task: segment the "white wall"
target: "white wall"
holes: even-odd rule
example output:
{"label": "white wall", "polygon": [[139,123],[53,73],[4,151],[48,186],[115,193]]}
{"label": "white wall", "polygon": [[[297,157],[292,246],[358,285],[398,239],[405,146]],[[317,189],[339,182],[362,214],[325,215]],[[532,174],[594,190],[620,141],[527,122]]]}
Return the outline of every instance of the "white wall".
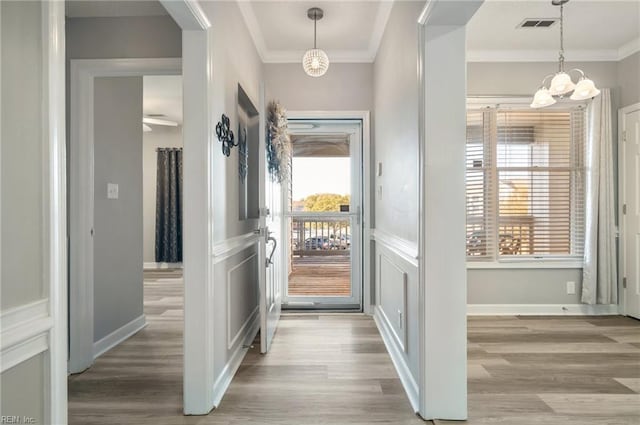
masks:
{"label": "white wall", "polygon": [[382,200],[374,196],[375,245],[372,269],[375,282],[375,295],[376,315],[388,332],[385,341],[397,348],[399,360],[409,372],[407,388],[411,397],[417,398],[417,384],[419,377],[418,324],[418,267],[414,256],[417,251],[418,217],[418,98],[418,79],[417,75],[418,43],[417,18],[423,6],[424,2],[395,2],[374,65],[373,89],[375,118],[373,124],[374,142],[373,163],[382,162],[382,177],[373,177],[372,188],[375,193],[382,186]]}
{"label": "white wall", "polygon": [[[95,79],[94,88],[94,323],[94,343],[118,329],[143,315],[142,235],[142,125],[142,77],[103,77]],[[107,199],[107,187],[108,183],[119,184],[118,199]]]}
{"label": "white wall", "polygon": [[[252,342],[259,324],[257,311],[258,303],[258,277],[259,268],[257,239],[251,246],[234,253],[231,247],[238,236],[252,237],[254,229],[258,228],[258,219],[239,220],[239,205],[240,185],[238,167],[238,148],[233,148],[230,157],[223,156],[220,143],[216,139],[212,147],[213,234],[214,240],[213,276],[214,354],[214,396],[218,398],[246,352],[242,345]],[[210,32],[212,64],[210,93],[212,114],[215,122],[219,121],[222,114],[226,114],[230,120],[232,130],[237,134],[238,120],[238,84],[240,84],[260,114],[265,114],[260,105],[260,91],[263,85],[263,66],[236,2],[202,2],[202,6],[212,25]]]}
{"label": "white wall", "polygon": [[144,263],[155,263],[155,223],[156,201],[157,163],[157,148],[182,147],[182,127],[153,126],[153,131],[143,133],[143,259]]}

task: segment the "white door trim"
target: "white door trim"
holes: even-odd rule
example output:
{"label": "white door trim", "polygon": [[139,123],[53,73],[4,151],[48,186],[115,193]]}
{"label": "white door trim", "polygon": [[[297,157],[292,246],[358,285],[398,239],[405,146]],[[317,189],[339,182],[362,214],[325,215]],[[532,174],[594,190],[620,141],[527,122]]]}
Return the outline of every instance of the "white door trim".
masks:
{"label": "white door trim", "polygon": [[363,148],[362,155],[363,169],[362,180],[362,229],[363,233],[362,237],[363,245],[361,250],[363,271],[362,273],[363,287],[362,298],[363,312],[370,315],[373,315],[372,304],[373,284],[370,271],[372,254],[370,249],[371,233],[371,219],[373,207],[371,189],[371,151],[370,142],[371,138],[370,129],[370,111],[287,111],[287,117],[291,119],[326,119],[361,120],[362,124],[362,144]]}
{"label": "white door trim", "polygon": [[67,337],[67,280],[68,276],[67,261],[67,208],[66,141],[65,40],[65,2],[53,2],[43,1],[43,18],[47,43],[45,62],[47,66],[48,116],[48,210],[49,244],[48,249],[49,259],[49,314],[53,321],[49,334],[49,396],[47,402],[49,409],[50,424],[67,424],[67,360],[68,356]]}
{"label": "white door trim", "polygon": [[[91,192],[93,186],[92,143],[80,143],[80,135],[93,133],[91,124],[82,122],[87,119],[87,110],[78,109],[81,100],[92,108],[94,104],[86,98],[87,81],[96,76],[104,76],[98,72],[107,64],[111,69],[105,76],[141,75],[145,73],[183,75],[183,106],[184,110],[183,139],[184,146],[185,224],[183,231],[185,303],[184,368],[184,414],[207,414],[213,407],[213,332],[211,251],[213,230],[212,218],[207,213],[212,202],[209,147],[214,143],[209,91],[211,62],[209,29],[210,23],[196,0],[159,0],[182,29],[182,59],[127,59],[74,61],[76,69],[71,72],[72,90],[71,99],[77,106],[72,107],[71,142],[71,157],[70,172],[92,177],[72,182],[70,193],[75,198],[70,201],[71,215],[70,246],[74,252],[80,248],[82,260],[70,265],[71,283],[70,301],[76,305],[86,305],[82,312],[85,318],[93,312],[87,301],[93,298],[87,277],[92,269],[92,252],[88,251],[92,217],[89,207],[93,204]],[[86,363],[92,346],[93,332],[76,326],[80,321],[73,319],[70,334],[79,338],[81,354],[79,359],[70,359],[69,370],[81,370]],[[67,365],[62,369],[66,381]],[[58,287],[55,293],[62,294],[62,287]],[[66,415],[66,397],[63,411]],[[80,112],[84,119],[79,121]],[[84,182],[82,188],[77,182]],[[84,165],[79,159],[84,158]]]}
{"label": "white door trim", "polygon": [[624,135],[623,133],[625,128],[626,114],[633,112],[640,109],[640,102],[619,109],[618,112],[618,236],[619,234],[618,243],[620,254],[618,276],[620,281],[618,286],[621,291],[620,308],[620,312],[628,315],[627,302],[627,289],[623,288],[622,284],[622,280],[625,276],[626,272],[625,231],[625,216],[622,212],[625,203],[626,173],[624,158]]}
{"label": "white door trim", "polygon": [[93,351],[94,304],[93,299],[94,284],[93,279],[94,268],[93,260],[94,178],[94,80],[98,77],[115,77],[153,75],[178,75],[182,73],[182,62],[180,58],[163,58],[159,59],[116,59],[70,60],[70,82],[71,86],[70,109],[70,162],[69,166],[70,200],[70,227],[69,231],[70,243],[70,285],[69,334],[70,340],[69,371],[73,373],[80,372],[90,367],[94,360]]}

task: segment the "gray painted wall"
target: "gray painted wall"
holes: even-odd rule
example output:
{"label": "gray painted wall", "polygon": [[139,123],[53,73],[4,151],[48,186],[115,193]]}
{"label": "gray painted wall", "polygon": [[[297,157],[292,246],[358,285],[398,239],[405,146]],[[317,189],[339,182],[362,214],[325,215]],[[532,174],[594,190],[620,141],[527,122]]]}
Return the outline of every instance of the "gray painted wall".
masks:
{"label": "gray painted wall", "polygon": [[[468,269],[468,291],[467,298],[469,304],[579,304],[582,278],[582,269]],[[486,63],[472,62],[467,64],[467,78],[468,96],[496,96],[507,95],[532,96],[544,76],[555,71],[557,64],[552,62],[516,63]],[[588,73],[598,86],[612,88],[612,110],[617,111],[620,99],[621,85],[618,76],[618,62],[568,62],[566,68],[579,68]],[[566,281],[576,281],[576,295],[566,294]],[[614,141],[617,133],[617,115],[613,114]]]}
{"label": "gray painted wall", "polygon": [[0,309],[4,310],[43,298],[46,290],[43,277],[44,270],[44,230],[43,180],[45,171],[42,165],[45,141],[40,124],[43,112],[42,101],[42,46],[40,26],[40,6],[38,2],[2,2],[1,44],[2,50],[2,80],[1,176],[1,250],[2,256]]}
{"label": "gray painted wall", "polygon": [[35,420],[34,424],[45,424],[44,419],[47,415],[45,412],[45,395],[47,392],[47,382],[45,376],[47,353],[41,353],[3,372],[0,381],[0,411],[2,415],[10,416],[29,417]]}
{"label": "gray painted wall", "polygon": [[629,56],[618,63],[618,82],[620,89],[620,94],[619,107],[625,107],[640,102],[640,52],[636,52],[635,54]]}
{"label": "gray painted wall", "polygon": [[[143,314],[143,296],[142,255],[143,251],[142,208],[142,112],[143,86],[142,77],[103,77],[95,79],[94,90],[94,239],[94,341],[97,341]],[[119,199],[107,199],[107,183],[119,184]]]}
{"label": "gray painted wall", "polygon": [[332,63],[326,74],[320,78],[311,77],[306,74],[299,63],[293,64],[265,64],[265,77],[268,100],[278,100],[289,110],[364,110],[371,111],[373,107],[373,64],[360,63],[356,64],[342,63]]}
{"label": "gray painted wall", "polygon": [[182,42],[180,29],[170,16],[155,16],[151,17],[115,17],[93,18],[68,18],[66,23],[67,51],[67,57],[74,59],[82,58],[87,59],[112,58],[144,58],[181,57]]}
{"label": "gray painted wall", "polygon": [[376,177],[372,183],[373,189],[377,193],[382,186],[382,201],[375,195],[375,228],[417,244],[418,203],[418,99],[417,58],[418,46],[417,19],[424,2],[395,2],[374,65],[374,76],[373,85],[375,118],[373,127],[374,131],[374,162],[382,162],[382,177]]}
{"label": "gray painted wall", "polygon": [[[424,6],[423,2],[395,2],[374,65],[373,87],[375,118],[373,125],[374,140],[373,163],[382,162],[382,176],[373,178],[372,184],[374,193],[382,186],[382,200],[375,196],[374,218],[376,231],[380,230],[406,241],[411,245],[417,245],[418,207],[418,84],[416,68],[418,49],[417,17]],[[374,304],[386,317],[389,325],[402,342],[396,342],[413,376],[417,380],[419,371],[417,336],[419,319],[417,306],[418,294],[418,268],[376,239],[373,253],[372,276],[375,283]]]}
{"label": "gray painted wall", "polygon": [[155,218],[156,196],[157,168],[157,148],[178,147],[183,147],[182,134],[182,128],[159,126],[154,126],[153,131],[143,133],[143,260],[145,263],[150,262],[155,262]]}
{"label": "gray painted wall", "polygon": [[[46,169],[43,165],[47,140],[43,131],[44,113],[42,98],[43,88],[43,51],[41,27],[42,12],[40,2],[13,2],[1,1],[0,5],[1,99],[0,169],[1,241],[0,311],[4,311],[47,297],[48,288],[45,283],[47,274],[45,224],[43,219],[47,205],[43,202],[46,180]],[[49,352],[43,352],[3,372],[0,377],[0,411],[2,415],[30,416],[39,424],[43,424],[49,410],[45,407],[48,370],[45,365]]]}

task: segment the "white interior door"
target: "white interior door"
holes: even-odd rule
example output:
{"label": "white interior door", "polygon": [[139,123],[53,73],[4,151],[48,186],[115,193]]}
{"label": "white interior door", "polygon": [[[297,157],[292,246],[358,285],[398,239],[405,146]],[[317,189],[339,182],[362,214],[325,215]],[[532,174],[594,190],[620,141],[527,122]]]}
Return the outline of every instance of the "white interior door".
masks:
{"label": "white interior door", "polygon": [[282,298],[284,259],[282,247],[282,229],[283,211],[281,189],[281,185],[270,178],[266,161],[266,151],[264,143],[265,137],[261,137],[261,144],[259,161],[263,168],[260,174],[259,190],[260,206],[260,238],[259,282],[260,298],[259,303],[261,326],[260,330],[261,348],[261,353],[267,353],[271,345],[280,318]]}
{"label": "white interior door", "polygon": [[622,276],[626,284],[625,295],[625,313],[636,318],[640,319],[640,104],[637,104],[622,113],[622,120],[623,139],[620,169],[620,180],[623,208],[621,241],[622,255]]}

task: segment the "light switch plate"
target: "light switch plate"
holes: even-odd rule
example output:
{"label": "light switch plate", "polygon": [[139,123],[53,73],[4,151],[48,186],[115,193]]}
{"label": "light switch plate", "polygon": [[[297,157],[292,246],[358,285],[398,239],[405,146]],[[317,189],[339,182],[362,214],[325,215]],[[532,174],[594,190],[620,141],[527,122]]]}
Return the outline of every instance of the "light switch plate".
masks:
{"label": "light switch plate", "polygon": [[119,184],[109,183],[107,185],[107,198],[110,199],[118,199],[119,195]]}
{"label": "light switch plate", "polygon": [[572,295],[576,293],[575,281],[567,281],[566,283],[567,289],[567,293],[568,295]]}

